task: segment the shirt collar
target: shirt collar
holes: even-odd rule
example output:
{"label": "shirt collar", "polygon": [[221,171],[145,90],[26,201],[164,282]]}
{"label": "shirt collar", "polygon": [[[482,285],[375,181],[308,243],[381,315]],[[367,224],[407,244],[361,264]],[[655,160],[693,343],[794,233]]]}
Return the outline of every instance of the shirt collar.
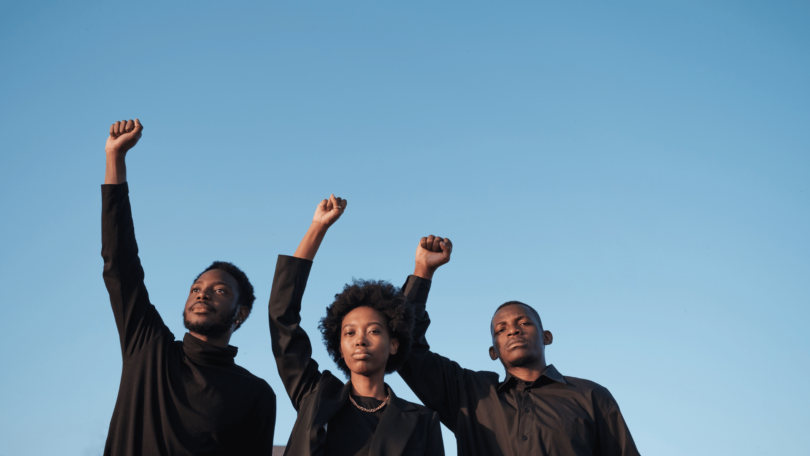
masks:
{"label": "shirt collar", "polygon": [[190,358],[197,362],[205,364],[222,365],[230,365],[234,364],[234,359],[238,351],[237,347],[229,345],[226,347],[220,347],[197,338],[186,332],[183,339],[183,352]]}
{"label": "shirt collar", "polygon": [[[532,382],[526,382],[529,388],[536,386],[540,386],[542,383],[542,378],[546,377],[550,380],[564,384],[568,384],[564,378],[554,366],[550,364],[536,380]],[[505,380],[499,384],[498,391],[502,391],[516,386],[520,380],[518,378],[507,372]]]}

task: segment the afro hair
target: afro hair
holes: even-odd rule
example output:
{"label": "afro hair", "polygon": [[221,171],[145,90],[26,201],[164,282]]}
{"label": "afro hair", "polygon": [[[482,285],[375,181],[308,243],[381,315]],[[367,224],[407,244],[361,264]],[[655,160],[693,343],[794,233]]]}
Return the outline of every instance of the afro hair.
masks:
{"label": "afro hair", "polygon": [[351,373],[340,353],[342,323],[345,316],[353,310],[360,307],[368,307],[378,311],[385,317],[389,334],[392,339],[398,339],[399,347],[396,354],[390,356],[385,367],[386,374],[396,371],[404,362],[411,352],[412,338],[412,331],[414,323],[414,313],[411,305],[397,287],[386,281],[369,281],[354,279],[351,284],[346,284],[342,292],[335,295],[335,300],[326,308],[327,313],[326,317],[322,318],[319,325],[325,347],[339,369],[349,378]]}

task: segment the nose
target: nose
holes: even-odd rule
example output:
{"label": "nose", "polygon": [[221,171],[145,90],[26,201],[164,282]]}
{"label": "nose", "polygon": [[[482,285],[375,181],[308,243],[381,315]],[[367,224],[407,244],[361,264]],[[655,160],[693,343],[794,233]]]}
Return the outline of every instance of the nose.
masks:
{"label": "nose", "polygon": [[362,334],[358,336],[355,342],[355,345],[358,346],[362,346],[364,347],[368,345],[366,338],[364,334]]}
{"label": "nose", "polygon": [[507,335],[509,336],[520,335],[521,333],[520,329],[518,326],[514,326],[514,327],[508,329],[507,331]]}
{"label": "nose", "polygon": [[196,295],[197,300],[210,300],[210,296],[207,290],[201,288],[199,292],[198,290],[197,297]]}

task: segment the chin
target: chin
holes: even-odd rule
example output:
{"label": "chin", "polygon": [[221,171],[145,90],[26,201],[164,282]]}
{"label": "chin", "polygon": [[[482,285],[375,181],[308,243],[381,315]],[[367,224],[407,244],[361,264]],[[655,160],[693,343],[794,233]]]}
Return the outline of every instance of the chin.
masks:
{"label": "chin", "polygon": [[535,354],[517,354],[508,362],[511,367],[524,367],[535,363],[538,361],[538,357]]}
{"label": "chin", "polygon": [[380,369],[375,369],[360,365],[356,365],[354,366],[349,366],[349,369],[352,374],[370,377]]}

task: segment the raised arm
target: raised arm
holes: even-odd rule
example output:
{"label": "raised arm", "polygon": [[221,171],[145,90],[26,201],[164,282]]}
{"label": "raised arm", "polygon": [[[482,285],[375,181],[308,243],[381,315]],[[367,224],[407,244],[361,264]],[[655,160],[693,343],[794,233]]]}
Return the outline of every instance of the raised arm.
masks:
{"label": "raised arm", "polygon": [[329,200],[322,200],[316,209],[313,221],[293,257],[280,255],[278,259],[268,308],[269,313],[272,348],[279,373],[294,407],[298,410],[303,398],[315,388],[321,376],[317,362],[311,358],[312,350],[311,342],[305,331],[300,326],[300,316],[301,304],[312,262],[325,235],[331,225],[339,219],[345,209],[347,202],[331,195]]}
{"label": "raised arm", "polygon": [[125,157],[128,150],[134,147],[140,137],[143,128],[138,120],[117,122],[112,125],[106,147],[107,161],[107,169],[105,183],[102,187],[102,256],[104,260],[103,277],[110,296],[110,300],[119,333],[122,355],[125,360],[154,338],[162,334],[170,333],[150,301],[144,283],[144,275],[138,255],[138,250],[135,238],[126,178]]}
{"label": "raised arm", "polygon": [[417,247],[414,274],[409,276],[402,290],[414,307],[415,320],[412,350],[408,359],[398,371],[403,379],[425,405],[438,413],[442,421],[451,431],[455,431],[455,422],[459,408],[459,395],[463,393],[463,386],[465,371],[458,364],[431,351],[425,336],[430,323],[429,315],[426,310],[426,304],[433,276],[437,269],[450,261],[453,245],[450,239],[432,236],[422,237]]}

